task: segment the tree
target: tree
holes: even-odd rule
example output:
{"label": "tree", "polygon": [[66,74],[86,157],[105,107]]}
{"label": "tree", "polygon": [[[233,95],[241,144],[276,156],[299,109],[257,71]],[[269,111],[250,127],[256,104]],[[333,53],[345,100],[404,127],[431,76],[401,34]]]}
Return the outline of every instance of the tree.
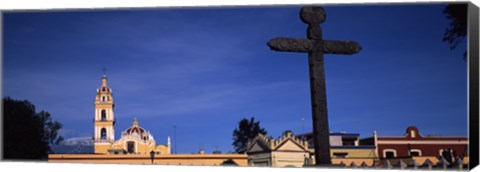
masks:
{"label": "tree", "polygon": [[50,113],[43,111],[36,113],[35,110],[35,106],[27,100],[14,100],[9,97],[3,98],[3,112],[4,116],[3,125],[3,152],[4,150],[3,159],[45,159],[51,150],[49,145],[57,143],[63,139],[63,137],[58,135],[58,130],[62,129],[62,124],[52,120]]}
{"label": "tree", "polygon": [[45,111],[41,111],[41,112],[37,114],[39,116],[42,123],[44,127],[44,138],[50,145],[54,144],[58,144],[60,142],[64,140],[63,136],[59,136],[58,133],[58,132],[63,126],[64,125],[57,121],[52,121],[52,119],[50,113]]}
{"label": "tree", "polygon": [[230,158],[224,161],[219,165],[223,166],[240,166],[232,159]]}
{"label": "tree", "polygon": [[[459,43],[460,42],[466,37],[467,33],[467,14],[468,4],[464,3],[460,3],[462,4],[451,4],[447,5],[443,11],[443,12],[450,21],[449,27],[446,30],[444,34],[443,41],[448,43],[449,45],[450,43],[450,49],[455,49]],[[466,50],[463,55],[464,60],[466,60]]]}
{"label": "tree", "polygon": [[265,129],[260,127],[260,122],[255,122],[254,118],[252,117],[249,122],[249,120],[245,118],[240,121],[239,122],[238,128],[236,128],[233,132],[233,145],[237,153],[243,153],[245,152],[247,148],[248,140],[254,138],[259,134],[267,135],[267,131]]}

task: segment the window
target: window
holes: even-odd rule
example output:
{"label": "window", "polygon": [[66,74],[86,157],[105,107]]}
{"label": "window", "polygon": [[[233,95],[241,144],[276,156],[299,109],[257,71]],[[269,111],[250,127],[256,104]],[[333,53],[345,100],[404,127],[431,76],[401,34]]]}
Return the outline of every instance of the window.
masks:
{"label": "window", "polygon": [[105,96],[102,96],[102,102],[105,102]]}
{"label": "window", "polygon": [[412,156],[420,156],[420,152],[419,152],[414,151],[409,154]]}
{"label": "window", "polygon": [[347,152],[335,152],[334,154],[333,152],[333,157],[336,158],[346,158],[348,154]]}
{"label": "window", "polygon": [[268,161],[262,161],[258,162],[253,162],[253,166],[263,167],[264,166],[269,166],[269,165]]}
{"label": "window", "polygon": [[394,158],[395,156],[394,157],[394,152],[390,151],[387,151],[385,154],[387,159],[388,158]]}
{"label": "window", "polygon": [[101,113],[101,121],[106,121],[106,110],[102,110]]}
{"label": "window", "polygon": [[396,150],[394,149],[385,149],[384,148],[383,153],[384,158],[395,158],[396,156]]}
{"label": "window", "polygon": [[355,142],[350,140],[343,142],[343,145],[346,146],[355,146]]}
{"label": "window", "polygon": [[106,140],[106,130],[107,129],[103,128],[101,130],[101,140]]}
{"label": "window", "polygon": [[135,142],[133,141],[128,141],[127,144],[127,152],[130,153],[134,153],[135,151]]}
{"label": "window", "polygon": [[421,156],[421,150],[417,149],[414,149],[410,150],[410,156]]}

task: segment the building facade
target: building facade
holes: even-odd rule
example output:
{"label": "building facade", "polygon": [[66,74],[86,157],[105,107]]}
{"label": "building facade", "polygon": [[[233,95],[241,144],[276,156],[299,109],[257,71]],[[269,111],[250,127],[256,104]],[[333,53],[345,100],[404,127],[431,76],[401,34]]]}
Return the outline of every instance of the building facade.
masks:
{"label": "building facade", "polygon": [[442,152],[446,149],[451,150],[454,156],[468,157],[468,141],[467,137],[462,137],[454,136],[456,137],[442,136],[424,136],[419,132],[418,128],[414,126],[411,126],[406,129],[405,135],[401,136],[377,136],[375,131],[373,137],[363,139],[360,141],[362,145],[373,145],[377,148],[376,152],[377,152],[379,158],[394,158],[417,157],[437,157],[442,156]]}
{"label": "building facade", "polygon": [[217,166],[222,165],[229,166],[233,165],[242,166],[247,166],[247,154],[242,154],[208,154],[203,153],[195,154],[170,154],[171,147],[170,138],[167,137],[167,145],[158,144],[151,133],[147,130],[141,127],[138,120],[134,119],[132,126],[124,130],[121,134],[120,139],[115,140],[115,122],[114,109],[115,105],[112,90],[107,84],[107,78],[104,74],[102,78],[102,84],[97,90],[95,99],[94,128],[94,135],[93,139],[94,147],[94,153],[76,154],[48,154],[48,162],[89,163],[105,163],[128,164],[152,164],[175,165],[212,165]]}
{"label": "building facade", "polygon": [[[374,145],[360,145],[360,138],[358,133],[333,132],[329,134],[330,152],[332,158],[366,158],[368,159],[377,158],[375,151],[376,150]],[[307,140],[309,145],[309,149],[312,154],[314,153],[313,142],[313,136],[312,131],[308,133],[300,134],[296,136],[304,140]]]}
{"label": "building facade", "polygon": [[270,137],[260,134],[253,139],[249,140],[247,148],[248,162],[248,166],[263,166],[286,167],[302,167],[306,165],[311,164],[310,159],[310,153],[308,149],[308,144],[307,142],[296,137],[290,132],[286,131],[276,140]]}
{"label": "building facade", "polygon": [[167,145],[157,145],[155,140],[151,133],[139,126],[138,122],[135,118],[131,127],[123,131],[119,140],[115,140],[115,124],[114,107],[115,107],[112,90],[107,84],[107,78],[104,74],[102,77],[102,84],[97,90],[95,101],[94,131],[94,154],[150,154],[150,152],[157,154],[170,154],[170,138],[167,138]]}

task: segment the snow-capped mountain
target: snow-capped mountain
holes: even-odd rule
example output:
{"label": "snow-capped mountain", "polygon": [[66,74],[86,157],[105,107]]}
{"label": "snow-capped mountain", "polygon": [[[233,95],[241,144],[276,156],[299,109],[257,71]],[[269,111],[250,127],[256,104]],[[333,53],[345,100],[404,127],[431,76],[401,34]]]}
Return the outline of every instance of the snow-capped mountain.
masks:
{"label": "snow-capped mountain", "polygon": [[75,145],[92,146],[94,145],[92,137],[74,137],[76,138],[72,138],[66,139],[60,142],[59,145],[66,145],[71,146]]}
{"label": "snow-capped mountain", "polygon": [[52,145],[51,148],[52,152],[58,154],[90,154],[94,152],[94,144],[92,138],[93,137],[78,137],[74,138],[70,138],[65,140],[61,142],[57,145]]}

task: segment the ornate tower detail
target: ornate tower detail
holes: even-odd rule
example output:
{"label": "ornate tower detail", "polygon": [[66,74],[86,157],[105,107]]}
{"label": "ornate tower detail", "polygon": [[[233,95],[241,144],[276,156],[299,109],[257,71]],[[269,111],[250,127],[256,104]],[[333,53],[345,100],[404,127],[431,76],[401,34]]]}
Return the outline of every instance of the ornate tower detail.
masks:
{"label": "ornate tower detail", "polygon": [[114,129],[115,121],[113,109],[114,109],[114,104],[113,100],[112,91],[107,85],[107,78],[104,74],[102,77],[102,83],[101,87],[97,89],[95,100],[95,108],[94,129],[94,133],[95,153],[97,153],[97,147],[101,147],[109,145],[115,141],[114,134],[115,136]]}
{"label": "ornate tower detail", "polygon": [[121,137],[119,140],[115,140],[114,125],[115,127],[114,107],[115,107],[113,99],[112,89],[107,86],[107,77],[103,74],[101,85],[97,90],[95,100],[94,134],[94,154],[149,154],[153,151],[157,154],[170,154],[170,143],[169,139],[167,145],[157,145],[153,137],[150,132],[140,127],[138,122],[135,118],[131,127],[121,133]]}

